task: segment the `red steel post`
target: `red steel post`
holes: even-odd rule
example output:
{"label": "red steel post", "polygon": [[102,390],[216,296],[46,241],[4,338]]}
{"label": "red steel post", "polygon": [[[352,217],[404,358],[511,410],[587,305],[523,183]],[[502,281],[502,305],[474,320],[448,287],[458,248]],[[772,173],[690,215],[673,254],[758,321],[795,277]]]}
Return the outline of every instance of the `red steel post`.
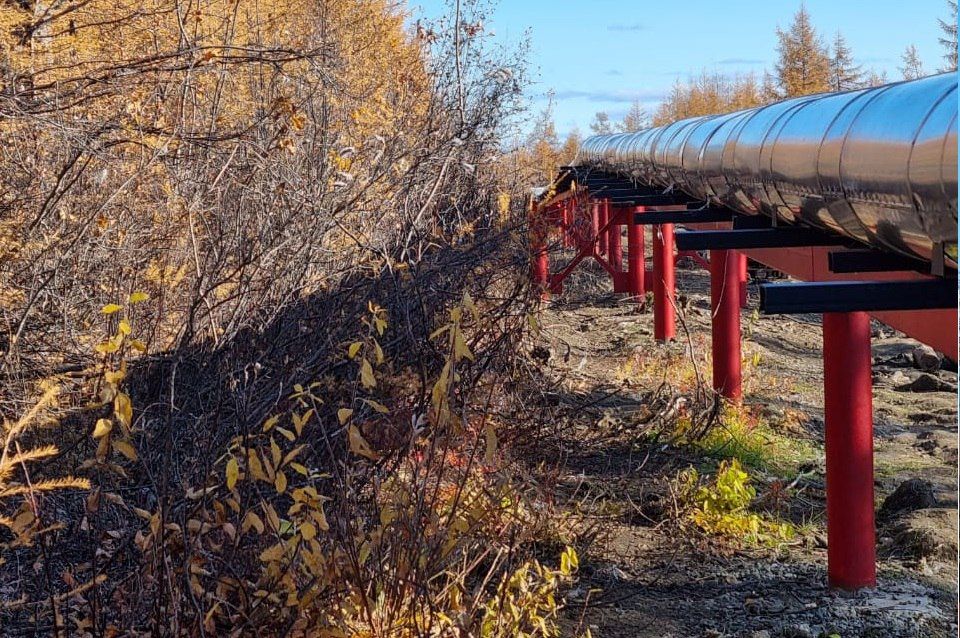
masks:
{"label": "red steel post", "polygon": [[738,258],[738,271],[740,284],[739,295],[740,308],[748,308],[748,292],[747,288],[748,278],[748,266],[746,253],[738,252],[736,254]]}
{"label": "red steel post", "polygon": [[[608,217],[608,211],[603,201],[597,202],[598,220],[598,230],[603,228],[607,225]],[[599,239],[597,248],[600,255],[605,257],[608,253],[608,231],[603,231],[599,233]]]}
{"label": "red steel post", "polygon": [[710,256],[713,377],[713,389],[727,399],[738,401],[742,398],[741,379],[740,288],[740,254],[735,251],[721,250],[712,250]]}
{"label": "red steel post", "polygon": [[563,247],[568,248],[573,245],[572,232],[572,226],[573,218],[572,213],[568,204],[568,200],[565,200],[560,203],[563,223],[563,229],[562,233],[563,241],[562,243]]}
{"label": "red steel post", "polygon": [[603,200],[603,205],[607,212],[607,218],[611,223],[608,233],[608,246],[610,263],[615,272],[621,272],[623,268],[622,257],[622,248],[621,225],[622,215],[618,215],[611,209],[609,200]]}
{"label": "red steel post", "polygon": [[865,312],[824,313],[823,322],[826,481],[827,498],[828,578],[830,586],[849,590],[876,586],[875,549],[873,447],[870,318]]}
{"label": "red steel post", "polygon": [[594,248],[597,240],[600,222],[599,215],[599,203],[592,201],[589,204],[591,215],[590,219],[591,221],[591,227],[589,239],[589,246],[592,250]]}
{"label": "red steel post", "polygon": [[621,216],[626,216],[626,224],[628,231],[628,293],[642,303],[645,289],[645,265],[644,226],[634,222],[634,212],[644,212],[645,207],[637,207],[620,211]]}
{"label": "red steel post", "polygon": [[533,283],[541,288],[542,295],[546,296],[549,279],[549,264],[546,225],[542,217],[535,217],[531,211],[529,222],[530,245],[531,251],[531,278]]}
{"label": "red steel post", "polygon": [[654,298],[654,336],[657,341],[665,342],[675,338],[675,287],[674,254],[674,224],[663,224],[653,228]]}

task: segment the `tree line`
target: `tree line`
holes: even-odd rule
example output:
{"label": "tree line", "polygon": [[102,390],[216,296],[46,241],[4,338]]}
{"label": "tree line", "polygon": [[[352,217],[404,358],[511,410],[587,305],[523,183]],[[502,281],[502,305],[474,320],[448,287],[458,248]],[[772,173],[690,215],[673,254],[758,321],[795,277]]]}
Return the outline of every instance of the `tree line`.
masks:
{"label": "tree line", "polygon": [[[818,32],[806,7],[801,5],[787,29],[777,28],[777,60],[772,71],[729,74],[705,70],[682,81],[677,80],[666,97],[650,116],[639,100],[633,102],[625,115],[617,121],[606,111],[597,112],[589,126],[590,133],[598,135],[636,131],[689,117],[729,112],[754,107],[796,96],[833,91],[841,91],[880,85],[891,81],[886,72],[865,68],[857,62],[842,32],[838,30],[828,44]],[[552,104],[538,119],[528,140],[541,166],[552,166],[573,160],[581,139],[579,130],[572,130],[562,143],[549,119]],[[957,70],[957,1],[947,0],[949,17],[938,21],[942,34],[938,41],[944,50],[943,63],[938,72]],[[925,67],[915,44],[909,44],[902,53],[898,70],[904,80],[916,79],[931,74]]]}

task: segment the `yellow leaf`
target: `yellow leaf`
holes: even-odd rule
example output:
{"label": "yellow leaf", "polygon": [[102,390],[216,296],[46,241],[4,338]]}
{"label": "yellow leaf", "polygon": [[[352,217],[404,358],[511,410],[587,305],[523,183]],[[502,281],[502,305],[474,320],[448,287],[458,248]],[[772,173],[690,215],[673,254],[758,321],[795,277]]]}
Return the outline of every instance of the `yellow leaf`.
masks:
{"label": "yellow leaf", "polygon": [[375,339],[374,343],[374,347],[375,357],[378,365],[383,363],[385,358],[384,353],[379,343]]}
{"label": "yellow leaf", "polygon": [[287,486],[287,479],[283,471],[278,471],[276,475],[274,484],[276,489],[279,494],[283,494],[286,490]]}
{"label": "yellow leaf", "polygon": [[254,511],[248,511],[243,520],[241,526],[241,530],[245,532],[252,528],[255,529],[261,535],[264,531],[264,524],[260,517]]}
{"label": "yellow leaf", "polygon": [[321,505],[319,509],[311,511],[311,516],[316,523],[318,527],[321,531],[329,531],[329,524],[326,518],[323,510]]}
{"label": "yellow leaf", "polygon": [[338,410],[337,414],[340,425],[345,424],[349,420],[353,413],[353,409],[342,408]]}
{"label": "yellow leaf", "polygon": [[136,291],[129,296],[129,303],[134,304],[146,301],[150,298],[148,293],[140,291]]}
{"label": "yellow leaf", "polygon": [[130,429],[132,422],[132,405],[129,396],[125,393],[121,392],[115,397],[114,404],[114,412],[121,424]]}
{"label": "yellow leaf", "polygon": [[368,360],[364,358],[361,365],[361,381],[363,386],[368,389],[376,387],[376,381],[372,367]]}
{"label": "yellow leaf", "polygon": [[280,417],[277,415],[271,417],[266,420],[263,426],[263,431],[266,432],[275,426],[278,422]]}
{"label": "yellow leaf", "polygon": [[282,453],[280,449],[275,440],[272,437],[270,443],[271,454],[273,466],[279,468],[280,462],[282,457]]}
{"label": "yellow leaf", "polygon": [[389,409],[382,404],[376,401],[368,399],[363,399],[363,402],[367,404],[377,412],[383,414],[389,413]]}
{"label": "yellow leaf", "polygon": [[307,468],[303,465],[292,461],[289,465],[293,470],[299,473],[304,476],[308,476],[309,472]]}
{"label": "yellow leaf", "polygon": [[104,373],[104,377],[107,382],[113,384],[117,384],[121,382],[125,377],[125,373],[124,369],[119,371],[108,371]]}
{"label": "yellow leaf", "polygon": [[127,441],[117,440],[113,442],[113,448],[131,461],[136,461],[138,457],[135,447]]}
{"label": "yellow leaf", "polygon": [[139,340],[134,339],[129,341],[129,345],[134,349],[140,352],[146,352],[147,348],[143,342]]}
{"label": "yellow leaf", "polygon": [[236,458],[231,458],[227,463],[225,472],[227,489],[232,490],[235,488],[239,475],[239,466]]}
{"label": "yellow leaf", "polygon": [[253,477],[259,480],[266,481],[268,480],[256,451],[253,449],[248,449],[248,467]]}
{"label": "yellow leaf", "polygon": [[263,551],[260,555],[260,560],[263,562],[278,562],[283,556],[283,545],[278,543]]}
{"label": "yellow leaf", "polygon": [[108,304],[103,306],[101,310],[102,314],[108,315],[113,314],[122,310],[122,306],[115,304]]}
{"label": "yellow leaf", "polygon": [[356,454],[372,460],[378,460],[379,456],[370,446],[361,434],[358,428],[354,425],[350,425],[348,429],[348,437],[349,447],[352,452]]}
{"label": "yellow leaf", "polygon": [[474,357],[465,341],[461,332],[458,329],[455,333],[454,350],[455,359],[459,361],[461,359],[465,357],[474,362]]}
{"label": "yellow leaf", "polygon": [[120,334],[126,335],[130,334],[131,330],[131,325],[125,318],[118,323],[118,330]]}
{"label": "yellow leaf", "polygon": [[317,529],[313,524],[309,523],[303,523],[300,528],[300,532],[302,537],[307,541],[311,540],[316,537]]}
{"label": "yellow leaf", "polygon": [[101,438],[111,433],[113,425],[109,419],[100,418],[96,423],[93,433],[93,438]]}
{"label": "yellow leaf", "polygon": [[359,352],[363,344],[360,342],[354,342],[349,346],[348,351],[348,356],[351,360],[355,358]]}
{"label": "yellow leaf", "polygon": [[119,344],[111,340],[106,342],[101,343],[95,346],[95,351],[102,354],[108,354],[116,352],[119,348]]}

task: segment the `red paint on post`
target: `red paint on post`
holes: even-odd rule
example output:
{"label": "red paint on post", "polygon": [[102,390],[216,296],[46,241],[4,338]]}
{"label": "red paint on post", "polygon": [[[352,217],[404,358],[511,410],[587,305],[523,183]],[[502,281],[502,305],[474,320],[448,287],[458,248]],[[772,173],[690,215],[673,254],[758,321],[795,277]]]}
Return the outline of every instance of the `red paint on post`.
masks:
{"label": "red paint on post", "polygon": [[631,296],[643,298],[645,287],[645,258],[644,235],[644,226],[634,222],[633,213],[645,211],[645,207],[638,207],[626,210],[626,223],[628,230],[628,292]]}
{"label": "red paint on post", "polygon": [[712,250],[710,258],[713,376],[713,386],[715,391],[725,398],[736,401],[742,398],[741,381],[740,288],[740,254],[735,251],[721,250]]}
{"label": "red paint on post", "polygon": [[826,478],[827,500],[828,578],[830,586],[850,590],[876,585],[875,551],[873,448],[870,319],[865,312],[825,313],[823,319]]}
{"label": "red paint on post", "polygon": [[[603,201],[597,203],[598,219],[598,229],[602,229],[607,226],[608,216],[608,211]],[[606,256],[608,253],[608,231],[603,231],[599,233],[598,244],[598,251],[601,256]]]}
{"label": "red paint on post", "polygon": [[608,232],[608,241],[609,257],[612,268],[619,273],[623,268],[622,251],[621,222],[622,216],[618,215],[610,206],[609,200],[604,200],[603,205],[607,212],[607,217],[611,222]]}
{"label": "red paint on post", "polygon": [[654,336],[656,340],[662,342],[671,340],[675,338],[675,282],[674,259],[674,224],[664,224],[653,228],[654,301]]}
{"label": "red paint on post", "polygon": [[738,270],[740,285],[739,293],[740,297],[740,308],[748,308],[748,292],[747,288],[748,278],[748,264],[746,254],[741,252],[736,252],[738,264]]}

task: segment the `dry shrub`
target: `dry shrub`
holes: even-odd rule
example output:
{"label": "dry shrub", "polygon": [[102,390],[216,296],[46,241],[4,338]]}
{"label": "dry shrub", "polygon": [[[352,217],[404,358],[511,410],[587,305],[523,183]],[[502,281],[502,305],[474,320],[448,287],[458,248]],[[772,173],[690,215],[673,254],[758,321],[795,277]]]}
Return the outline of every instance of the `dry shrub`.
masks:
{"label": "dry shrub", "polygon": [[[457,18],[404,31],[405,16],[385,0],[211,0],[197,4],[57,0],[5,6],[0,21],[0,334],[2,414],[16,424],[47,383],[61,388],[49,420],[30,431],[17,430],[26,450],[42,450],[28,477],[21,469],[3,475],[1,489],[28,494],[35,522],[15,538],[0,529],[0,625],[5,635],[547,635],[555,633],[556,589],[577,567],[571,550],[553,570],[531,557],[529,489],[511,469],[507,442],[523,434],[533,406],[525,389],[531,370],[519,347],[533,308],[526,281],[521,183],[499,163],[502,131],[516,114],[523,75],[521,59],[488,46],[481,7],[458,7]],[[72,475],[93,485],[89,492],[41,492],[36,486]],[[15,522],[23,501],[3,499],[0,514]]]}

